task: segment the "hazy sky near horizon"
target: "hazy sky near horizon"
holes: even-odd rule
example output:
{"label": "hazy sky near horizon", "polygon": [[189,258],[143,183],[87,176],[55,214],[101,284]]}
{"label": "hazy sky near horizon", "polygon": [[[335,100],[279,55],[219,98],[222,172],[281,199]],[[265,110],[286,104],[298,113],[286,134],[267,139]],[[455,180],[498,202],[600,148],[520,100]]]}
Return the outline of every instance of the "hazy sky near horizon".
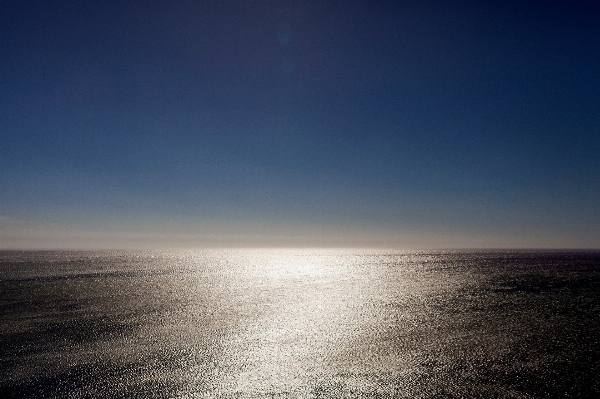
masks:
{"label": "hazy sky near horizon", "polygon": [[242,246],[373,246],[403,248],[542,247],[600,248],[600,7],[577,1],[173,1],[6,1],[0,2],[0,248],[70,248]]}

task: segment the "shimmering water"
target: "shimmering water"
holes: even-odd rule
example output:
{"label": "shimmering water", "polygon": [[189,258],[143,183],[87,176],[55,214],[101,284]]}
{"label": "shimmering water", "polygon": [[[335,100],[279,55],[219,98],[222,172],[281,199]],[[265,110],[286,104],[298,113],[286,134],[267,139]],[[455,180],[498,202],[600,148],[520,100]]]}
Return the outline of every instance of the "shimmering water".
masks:
{"label": "shimmering water", "polygon": [[306,250],[217,250],[181,252],[0,252],[0,397],[209,398],[297,398],[494,398],[599,397],[600,388],[600,252],[411,252]]}

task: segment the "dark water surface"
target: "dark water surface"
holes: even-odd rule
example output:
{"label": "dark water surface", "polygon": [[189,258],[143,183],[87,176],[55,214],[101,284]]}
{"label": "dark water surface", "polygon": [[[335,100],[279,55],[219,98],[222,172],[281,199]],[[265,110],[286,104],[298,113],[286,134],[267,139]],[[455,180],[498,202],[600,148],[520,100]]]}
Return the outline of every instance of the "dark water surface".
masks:
{"label": "dark water surface", "polygon": [[0,397],[79,398],[286,398],[569,398],[600,397],[600,252],[408,252],[308,250],[217,250],[181,252],[0,252]]}

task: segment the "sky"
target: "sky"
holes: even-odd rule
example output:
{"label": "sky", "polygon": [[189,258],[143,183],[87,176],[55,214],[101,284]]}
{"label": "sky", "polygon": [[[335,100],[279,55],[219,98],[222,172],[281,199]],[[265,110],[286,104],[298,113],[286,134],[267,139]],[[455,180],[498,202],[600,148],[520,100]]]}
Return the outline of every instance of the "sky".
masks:
{"label": "sky", "polygon": [[0,249],[99,248],[182,248],[246,246],[432,248],[600,248],[600,8],[587,1],[301,1],[235,0],[211,1],[41,1],[5,0],[0,2]]}

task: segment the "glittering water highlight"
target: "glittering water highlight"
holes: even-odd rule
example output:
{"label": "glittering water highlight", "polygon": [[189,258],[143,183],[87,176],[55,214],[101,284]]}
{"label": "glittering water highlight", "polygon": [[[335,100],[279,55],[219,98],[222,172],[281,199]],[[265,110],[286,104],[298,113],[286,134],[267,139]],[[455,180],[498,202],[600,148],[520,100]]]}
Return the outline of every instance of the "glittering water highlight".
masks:
{"label": "glittering water highlight", "polygon": [[506,397],[511,398],[564,397],[596,397],[600,390],[600,281],[600,252],[398,252],[343,250],[216,250],[212,251],[76,252],[1,252],[0,261],[0,397],[85,397],[228,398],[233,397],[354,398]]}

